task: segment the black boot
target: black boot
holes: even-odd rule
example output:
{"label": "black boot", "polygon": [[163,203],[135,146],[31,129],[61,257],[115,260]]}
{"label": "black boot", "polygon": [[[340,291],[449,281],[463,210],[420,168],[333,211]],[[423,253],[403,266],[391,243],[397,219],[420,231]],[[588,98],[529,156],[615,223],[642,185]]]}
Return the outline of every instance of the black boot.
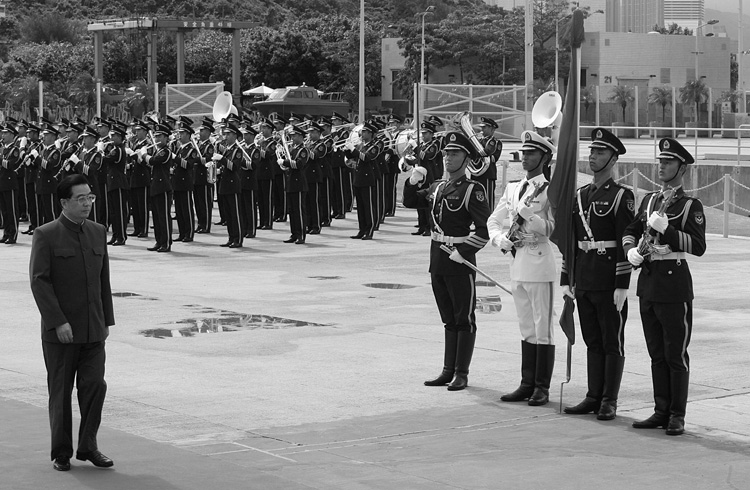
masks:
{"label": "black boot", "polygon": [[652,378],[655,406],[653,415],[647,419],[633,422],[632,426],[639,429],[644,428],[649,429],[653,428],[666,427],[668,423],[669,419],[671,401],[670,394],[670,372],[669,368],[663,360],[657,364],[651,366],[652,374]]}
{"label": "black boot", "polygon": [[424,386],[443,386],[451,382],[453,378],[455,369],[458,332],[453,330],[444,329],[445,335],[444,368],[442,372],[436,379],[424,381]]}
{"label": "black boot", "polygon": [[448,391],[457,391],[462,390],[468,386],[468,375],[476,338],[476,333],[467,331],[459,331],[457,345],[455,371],[455,377],[448,387]]}
{"label": "black boot", "polygon": [[514,392],[501,396],[501,401],[510,402],[514,402],[523,401],[529,398],[533,394],[536,369],[537,345],[521,340],[521,373],[522,377],[520,385]]}
{"label": "black boot", "polygon": [[534,391],[528,402],[529,406],[541,406],[547,404],[549,400],[549,388],[554,367],[555,349],[555,345],[547,345],[537,344],[537,351],[535,383]]}
{"label": "black boot", "polygon": [[605,357],[600,353],[587,351],[587,373],[588,391],[584,400],[576,406],[564,408],[564,412],[568,414],[586,414],[594,412],[599,412],[601,403],[603,388],[604,390]]}
{"label": "black boot", "polygon": [[598,420],[613,420],[616,416],[617,402],[624,366],[625,357],[617,355],[607,355],[605,359],[604,384],[604,390],[601,405],[597,417]]}
{"label": "black boot", "polygon": [[666,435],[680,435],[684,433],[684,418],[686,410],[686,406],[688,397],[689,379],[689,372],[685,371],[674,372],[673,370],[670,374],[670,383],[671,387],[670,391],[671,397],[670,413],[668,425],[666,431]]}

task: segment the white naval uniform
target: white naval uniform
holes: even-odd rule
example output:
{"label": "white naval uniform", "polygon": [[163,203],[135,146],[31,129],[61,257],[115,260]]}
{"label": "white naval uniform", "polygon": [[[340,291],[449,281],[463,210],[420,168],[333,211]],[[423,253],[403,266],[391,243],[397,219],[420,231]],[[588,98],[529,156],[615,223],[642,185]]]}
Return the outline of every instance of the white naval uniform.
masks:
{"label": "white naval uniform", "polygon": [[[553,311],[554,299],[554,282],[557,277],[554,252],[549,237],[554,227],[554,219],[547,197],[547,187],[531,203],[534,215],[521,226],[521,233],[524,237],[524,245],[516,250],[515,258],[509,253],[510,267],[511,287],[519,321],[520,330],[524,341],[533,344],[554,345]],[[507,233],[507,229],[503,230],[503,222],[507,217],[512,224],[517,214],[517,209],[522,206],[526,197],[534,193],[535,185],[540,186],[547,182],[543,174],[528,180],[524,177],[518,184],[508,184],[495,209],[488,220],[488,229],[490,240],[493,246],[498,246],[499,238]]]}

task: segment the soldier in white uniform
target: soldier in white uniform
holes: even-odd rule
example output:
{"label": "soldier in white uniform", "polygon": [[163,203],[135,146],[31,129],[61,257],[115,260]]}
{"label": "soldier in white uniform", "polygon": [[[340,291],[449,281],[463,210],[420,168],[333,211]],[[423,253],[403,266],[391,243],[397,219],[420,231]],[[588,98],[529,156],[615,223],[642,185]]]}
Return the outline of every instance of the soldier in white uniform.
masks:
{"label": "soldier in white uniform", "polygon": [[[547,197],[550,160],[556,149],[552,143],[535,132],[523,131],[522,164],[527,175],[516,185],[508,185],[488,221],[488,229],[491,243],[505,252],[510,252],[510,272],[513,297],[517,312],[522,339],[521,383],[518,389],[501,397],[502,401],[528,401],[528,405],[539,406],[547,403],[555,355],[553,321],[553,285],[556,278],[555,258],[549,237],[554,227],[554,220]],[[504,230],[503,221],[509,217],[510,230]]]}

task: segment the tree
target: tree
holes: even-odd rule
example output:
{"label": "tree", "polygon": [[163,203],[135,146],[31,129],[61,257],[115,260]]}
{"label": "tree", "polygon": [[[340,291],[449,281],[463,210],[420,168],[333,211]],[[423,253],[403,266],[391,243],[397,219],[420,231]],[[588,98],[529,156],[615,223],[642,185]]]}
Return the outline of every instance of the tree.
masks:
{"label": "tree", "polygon": [[737,112],[737,103],[741,100],[742,96],[742,91],[738,90],[723,91],[718,101],[721,102],[729,102],[731,106],[731,112]]}
{"label": "tree", "polygon": [[620,106],[622,110],[622,122],[625,122],[625,111],[628,103],[634,101],[634,97],[630,88],[626,86],[622,85],[616,85],[612,90],[608,99],[610,101],[616,102]]}
{"label": "tree", "polygon": [[50,12],[43,15],[29,15],[26,19],[21,22],[19,28],[23,41],[29,43],[49,44],[55,42],[64,42],[75,44],[79,42],[83,28],[81,23],[69,20],[62,16]]}
{"label": "tree", "polygon": [[652,32],[656,32],[660,34],[669,35],[680,35],[693,36],[693,31],[688,28],[684,28],[676,23],[673,23],[668,26],[662,26],[655,24],[652,28]]}
{"label": "tree", "polygon": [[699,120],[699,108],[701,103],[705,103],[708,98],[708,88],[702,79],[688,81],[683,87],[680,88],[680,102],[687,104],[695,104],[695,119],[696,125]]}
{"label": "tree", "polygon": [[662,122],[665,122],[665,109],[667,105],[671,105],[673,103],[672,96],[672,91],[670,87],[665,86],[661,87],[654,87],[651,94],[649,94],[648,98],[648,102],[651,104],[660,105],[662,108]]}

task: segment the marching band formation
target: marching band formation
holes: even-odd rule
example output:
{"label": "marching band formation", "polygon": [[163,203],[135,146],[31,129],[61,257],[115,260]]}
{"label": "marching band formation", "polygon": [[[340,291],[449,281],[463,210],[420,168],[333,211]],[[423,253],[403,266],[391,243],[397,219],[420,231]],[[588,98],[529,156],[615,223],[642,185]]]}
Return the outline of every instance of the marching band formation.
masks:
{"label": "marching band formation", "polygon": [[[317,235],[335,219],[344,219],[356,203],[358,230],[353,239],[371,240],[386,217],[395,216],[398,174],[415,168],[432,182],[442,177],[443,121],[434,115],[421,124],[420,139],[410,130],[401,130],[403,118],[393,114],[387,123],[374,119],[357,126],[337,112],[321,117],[290,115],[289,121],[274,113],[258,122],[230,113],[219,123],[207,118],[197,123],[183,115],[178,118],[151,116],[135,120],[129,125],[104,116],[88,123],[82,120],[53,122],[43,118],[39,124],[7,118],[2,128],[3,151],[0,179],[3,243],[16,244],[20,222],[28,221],[30,227],[22,233],[31,234],[35,228],[56,218],[62,210],[54,192],[58,181],[72,173],[84,174],[89,181],[95,201],[90,218],[111,230],[110,245],[121,246],[131,237],[148,238],[152,225],[155,242],[149,251],[170,252],[173,242],[193,242],[196,234],[211,233],[214,201],[218,202],[220,221],[216,224],[226,226],[228,238],[223,247],[240,248],[246,238],[254,238],[258,230],[271,230],[276,223],[289,221],[290,235],[285,243],[304,244],[308,235]],[[497,124],[489,118],[482,118],[486,155],[473,167],[485,186],[494,189],[495,165],[503,145],[492,136]],[[430,235],[430,219],[427,211],[420,209],[416,235]],[[176,237],[173,229],[172,208],[177,228]],[[126,232],[132,217],[132,233]]]}

